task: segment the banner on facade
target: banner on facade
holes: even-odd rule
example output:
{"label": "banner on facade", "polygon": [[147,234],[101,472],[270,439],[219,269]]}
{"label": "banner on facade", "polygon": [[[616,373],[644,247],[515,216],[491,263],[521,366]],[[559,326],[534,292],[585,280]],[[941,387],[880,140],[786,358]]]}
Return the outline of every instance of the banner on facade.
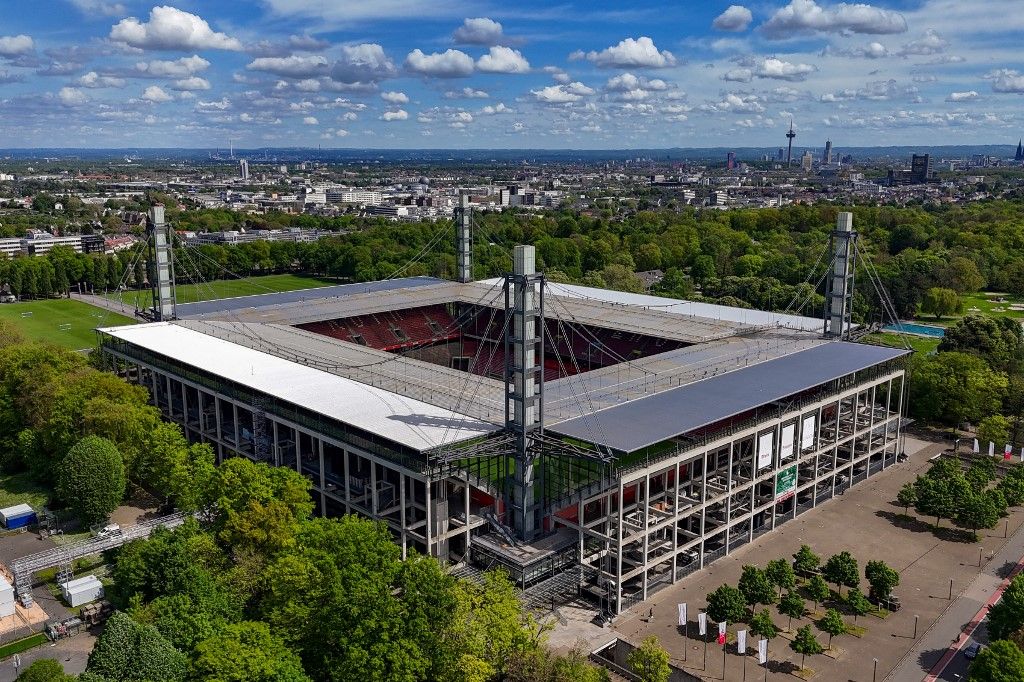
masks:
{"label": "banner on facade", "polygon": [[687,623],[687,603],[678,603],[678,625],[681,627],[685,627]]}
{"label": "banner on facade", "polygon": [[795,492],[797,480],[797,465],[794,464],[780,471],[776,474],[775,495],[777,501],[791,497]]}
{"label": "banner on facade", "polygon": [[760,436],[758,441],[757,466],[758,470],[768,468],[772,466],[773,458],[774,432],[769,432]]}
{"label": "banner on facade", "polygon": [[803,421],[801,433],[801,450],[805,451],[814,447],[815,438],[816,416],[813,414],[804,418]]}
{"label": "banner on facade", "polygon": [[796,424],[790,424],[782,427],[780,441],[780,460],[785,461],[793,457],[794,453],[795,428]]}

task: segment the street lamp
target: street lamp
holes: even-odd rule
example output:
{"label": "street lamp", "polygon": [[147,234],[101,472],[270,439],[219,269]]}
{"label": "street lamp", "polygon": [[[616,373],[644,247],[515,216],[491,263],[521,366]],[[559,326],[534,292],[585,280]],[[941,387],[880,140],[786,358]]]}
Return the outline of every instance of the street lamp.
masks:
{"label": "street lamp", "polygon": [[913,639],[917,640],[916,639],[918,627],[918,623],[919,617],[920,616],[916,615],[914,617],[914,632]]}
{"label": "street lamp", "polygon": [[873,662],[873,669],[872,682],[876,682],[877,671],[878,659],[874,657]]}

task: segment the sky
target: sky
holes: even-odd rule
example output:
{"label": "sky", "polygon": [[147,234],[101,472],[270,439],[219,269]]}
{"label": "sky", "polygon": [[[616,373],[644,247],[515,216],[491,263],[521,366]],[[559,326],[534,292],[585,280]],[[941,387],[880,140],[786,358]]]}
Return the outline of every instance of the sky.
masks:
{"label": "sky", "polygon": [[1024,133],[1024,0],[880,0],[871,4],[807,0],[759,0],[738,4],[700,0],[544,0],[181,0],[165,5],[133,0],[4,0],[0,24],[0,147],[234,147],[599,149],[782,146],[791,120],[797,133],[794,149],[851,146],[1015,143]]}

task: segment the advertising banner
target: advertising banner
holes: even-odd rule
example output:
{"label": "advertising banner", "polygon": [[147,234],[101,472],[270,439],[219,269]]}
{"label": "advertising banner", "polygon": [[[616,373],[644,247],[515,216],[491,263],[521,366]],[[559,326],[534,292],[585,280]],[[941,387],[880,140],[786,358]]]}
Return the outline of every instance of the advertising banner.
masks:
{"label": "advertising banner", "polygon": [[807,450],[813,448],[815,439],[816,415],[812,415],[805,417],[803,421],[801,435],[801,450]]}
{"label": "advertising banner", "polygon": [[780,440],[780,460],[785,461],[793,457],[794,453],[794,446],[796,423],[782,426]]}
{"label": "advertising banner", "polygon": [[797,480],[797,465],[794,464],[778,472],[776,475],[775,496],[777,501],[792,496],[795,491]]}
{"label": "advertising banner", "polygon": [[758,471],[772,466],[773,458],[774,432],[770,432],[760,436],[758,441],[757,464]]}

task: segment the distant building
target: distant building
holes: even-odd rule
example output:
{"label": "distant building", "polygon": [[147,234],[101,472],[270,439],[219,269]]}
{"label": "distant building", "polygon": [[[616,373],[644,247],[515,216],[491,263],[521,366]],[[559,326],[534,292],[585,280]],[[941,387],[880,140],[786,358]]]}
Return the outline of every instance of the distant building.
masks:
{"label": "distant building", "polygon": [[813,166],[813,155],[808,149],[804,154],[801,159],[801,166],[803,170],[808,171],[812,170]]}
{"label": "distant building", "polygon": [[240,166],[240,179],[244,181],[249,180],[249,166],[247,160],[242,159],[239,164]]}
{"label": "distant building", "polygon": [[911,172],[911,180],[913,184],[923,184],[927,182],[931,175],[930,158],[930,154],[918,155],[912,155]]}
{"label": "distant building", "polygon": [[824,154],[823,158],[823,162],[827,165],[832,163],[832,145],[831,140],[827,140],[826,142]]}
{"label": "distant building", "polygon": [[736,157],[735,152],[730,151],[727,155],[727,169],[732,171],[735,167],[736,163]]}
{"label": "distant building", "polygon": [[1015,161],[1024,161],[1024,140],[1019,141],[1015,156]]}

